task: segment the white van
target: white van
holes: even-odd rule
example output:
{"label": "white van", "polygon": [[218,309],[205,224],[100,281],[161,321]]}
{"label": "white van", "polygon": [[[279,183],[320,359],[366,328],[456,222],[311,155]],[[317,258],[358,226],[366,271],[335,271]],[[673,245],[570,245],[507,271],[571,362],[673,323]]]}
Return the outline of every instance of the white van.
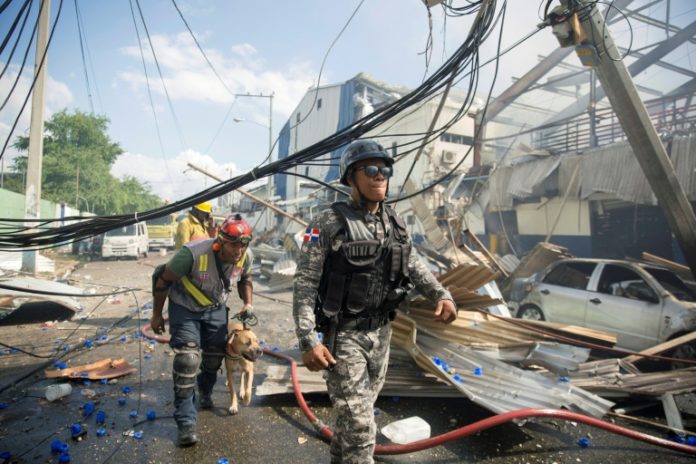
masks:
{"label": "white van", "polygon": [[145,223],[140,222],[138,223],[121,227],[107,231],[104,236],[101,254],[102,258],[125,257],[131,257],[138,259],[140,256],[147,257],[148,253],[148,232]]}

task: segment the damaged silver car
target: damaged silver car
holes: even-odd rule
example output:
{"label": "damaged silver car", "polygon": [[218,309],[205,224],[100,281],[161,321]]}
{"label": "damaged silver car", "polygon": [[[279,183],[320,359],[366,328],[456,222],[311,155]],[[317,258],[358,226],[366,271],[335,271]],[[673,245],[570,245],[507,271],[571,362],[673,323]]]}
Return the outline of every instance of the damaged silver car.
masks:
{"label": "damaged silver car", "polygon": [[[580,259],[566,259],[551,264],[527,283],[526,294],[519,302],[516,317],[524,319],[545,320],[613,332],[617,335],[617,347],[639,351],[692,331],[696,329],[696,294],[672,271],[655,265],[616,260]],[[696,353],[695,345],[683,345],[672,355],[682,358],[694,358]]]}

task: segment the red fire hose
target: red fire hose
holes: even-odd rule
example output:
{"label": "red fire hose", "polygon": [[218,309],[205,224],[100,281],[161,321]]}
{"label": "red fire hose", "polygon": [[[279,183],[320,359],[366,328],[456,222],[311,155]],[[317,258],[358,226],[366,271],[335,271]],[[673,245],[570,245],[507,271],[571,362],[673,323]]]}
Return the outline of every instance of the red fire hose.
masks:
{"label": "red fire hose", "polygon": [[[540,417],[547,417],[582,423],[616,434],[657,446],[692,455],[696,455],[696,447],[684,444],[677,443],[623,427],[589,416],[564,410],[528,408],[496,415],[430,438],[402,445],[376,445],[375,455],[386,455],[405,454],[423,450],[450,442],[514,420],[521,420]],[[295,396],[299,406],[307,418],[323,439],[330,441],[334,434],[329,427],[316,417],[305,401],[299,385],[296,360],[285,354],[264,348],[265,354],[287,361],[290,365],[292,383]],[[160,343],[166,343],[170,337],[155,335],[148,324],[141,329],[143,335]]]}

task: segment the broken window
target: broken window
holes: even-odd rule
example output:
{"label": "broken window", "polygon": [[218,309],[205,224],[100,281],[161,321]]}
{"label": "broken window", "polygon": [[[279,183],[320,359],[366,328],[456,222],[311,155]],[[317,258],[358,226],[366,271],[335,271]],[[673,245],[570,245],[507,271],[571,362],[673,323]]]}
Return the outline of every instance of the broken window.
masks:
{"label": "broken window", "polygon": [[676,298],[682,301],[696,302],[696,295],[679,277],[669,270],[657,268],[646,267],[645,270],[649,273],[668,291]]}
{"label": "broken window", "polygon": [[548,284],[584,290],[585,289],[596,266],[596,263],[584,262],[568,262],[559,264],[546,275],[543,282]]}
{"label": "broken window", "polygon": [[659,302],[658,297],[646,281],[635,271],[626,267],[610,264],[606,264],[602,272],[598,285],[598,292],[636,300],[651,302]]}

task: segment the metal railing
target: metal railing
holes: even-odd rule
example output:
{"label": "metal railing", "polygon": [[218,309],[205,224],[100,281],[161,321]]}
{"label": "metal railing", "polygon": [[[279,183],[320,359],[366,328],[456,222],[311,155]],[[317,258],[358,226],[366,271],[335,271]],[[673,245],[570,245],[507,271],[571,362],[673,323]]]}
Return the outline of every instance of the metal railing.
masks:
{"label": "metal railing", "polygon": [[[591,140],[591,124],[590,116],[585,114],[560,123],[555,126],[539,130],[532,133],[532,144],[534,148],[547,150],[553,153],[580,152],[592,147]],[[696,94],[692,92],[687,94],[650,100],[645,103],[647,109],[653,123],[660,134],[671,134],[677,132],[696,132]],[[595,131],[598,147],[627,139],[618,119],[612,108],[606,108],[595,111]]]}

